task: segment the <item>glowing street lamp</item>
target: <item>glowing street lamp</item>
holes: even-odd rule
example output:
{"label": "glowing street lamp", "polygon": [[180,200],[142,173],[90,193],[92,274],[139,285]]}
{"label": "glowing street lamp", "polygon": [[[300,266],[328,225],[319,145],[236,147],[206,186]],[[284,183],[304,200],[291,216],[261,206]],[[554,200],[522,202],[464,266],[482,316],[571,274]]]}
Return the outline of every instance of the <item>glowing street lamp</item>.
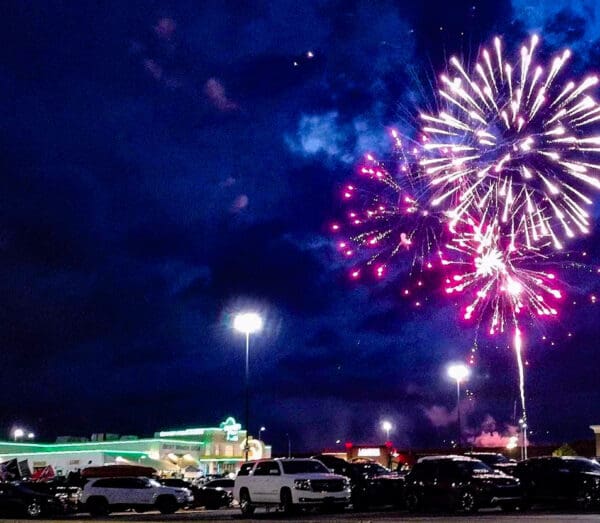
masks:
{"label": "glowing street lamp", "polygon": [[245,461],[248,461],[249,451],[249,437],[250,433],[249,428],[249,345],[250,335],[260,331],[263,325],[263,319],[256,313],[252,312],[238,313],[234,318],[233,327],[237,331],[246,335],[245,376],[245,418],[246,432],[245,457]]}
{"label": "glowing street lamp", "polygon": [[266,429],[266,427],[262,426],[261,426],[259,430],[259,441],[262,441],[261,434],[262,436],[262,431],[263,433]]}
{"label": "glowing street lamp", "polygon": [[456,381],[457,389],[457,418],[458,438],[457,440],[459,449],[462,446],[462,428],[461,421],[460,398],[460,383],[468,378],[470,374],[469,368],[463,364],[453,364],[448,367],[448,376]]}
{"label": "glowing street lamp", "polygon": [[15,441],[16,441],[21,438],[23,438],[24,434],[25,434],[23,429],[21,428],[16,428],[15,430],[14,428],[13,435]]}
{"label": "glowing street lamp", "polygon": [[27,438],[31,440],[33,440],[35,438],[35,434],[33,432],[29,432],[27,435]]}
{"label": "glowing street lamp", "polygon": [[389,441],[390,441],[390,432],[393,428],[392,423],[386,420],[382,422],[382,428],[386,433],[386,442]]}

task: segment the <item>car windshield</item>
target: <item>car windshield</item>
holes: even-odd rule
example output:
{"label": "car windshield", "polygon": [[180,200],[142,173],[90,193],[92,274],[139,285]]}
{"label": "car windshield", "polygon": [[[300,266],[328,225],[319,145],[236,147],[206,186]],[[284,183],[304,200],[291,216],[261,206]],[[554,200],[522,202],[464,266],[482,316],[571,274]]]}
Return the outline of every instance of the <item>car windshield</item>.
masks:
{"label": "car windshield", "polygon": [[378,464],[374,463],[369,463],[367,464],[360,464],[356,465],[358,471],[366,476],[373,476],[389,474],[390,472],[389,470]]}
{"label": "car windshield", "polygon": [[508,458],[500,454],[496,454],[494,455],[486,455],[478,456],[476,455],[472,457],[480,460],[488,465],[492,465],[500,463],[505,463],[509,462]]}
{"label": "car windshield", "polygon": [[329,473],[329,470],[320,462],[316,460],[299,460],[297,461],[281,461],[285,475],[286,474],[313,473]]}
{"label": "car windshield", "polygon": [[569,467],[572,471],[581,472],[589,472],[600,473],[600,464],[593,460],[576,459],[574,460],[568,460],[567,462]]}

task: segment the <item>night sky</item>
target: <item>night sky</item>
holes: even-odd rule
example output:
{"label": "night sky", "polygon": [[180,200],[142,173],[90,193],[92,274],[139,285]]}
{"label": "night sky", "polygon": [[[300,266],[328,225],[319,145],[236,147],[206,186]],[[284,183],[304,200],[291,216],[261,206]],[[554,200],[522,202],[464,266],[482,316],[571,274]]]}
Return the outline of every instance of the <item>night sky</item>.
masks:
{"label": "night sky", "polygon": [[[568,45],[575,53],[570,65],[574,78],[600,67],[600,5],[593,1],[357,1],[136,1],[94,2],[12,1],[1,6],[0,96],[0,323],[1,437],[19,423],[45,439],[102,432],[144,435],[162,429],[214,425],[231,414],[243,422],[244,338],[231,329],[232,314],[248,307],[265,315],[265,330],[251,339],[252,427],[267,426],[264,438],[282,453],[290,433],[293,451],[336,447],[336,441],[383,442],[382,419],[393,422],[392,440],[401,447],[438,446],[454,434],[455,387],[444,374],[447,362],[465,359],[476,337],[475,329],[458,323],[456,306],[433,289],[421,308],[401,296],[403,276],[377,284],[348,282],[348,268],[334,248],[328,225],[340,212],[339,192],[364,153],[390,154],[389,126],[404,127],[408,116],[431,102],[431,83],[450,55],[472,56],[496,34],[515,47],[533,31],[539,31],[546,54]],[[557,442],[593,437],[588,425],[600,423],[597,352],[600,327],[591,294],[600,290],[595,264],[600,265],[598,225],[589,239],[570,244],[573,258],[587,266],[563,270],[569,294],[559,320],[529,331],[527,342],[529,418],[533,442]],[[511,430],[518,395],[515,361],[506,340],[479,334],[477,358],[466,403],[468,432],[479,441],[502,443]]]}

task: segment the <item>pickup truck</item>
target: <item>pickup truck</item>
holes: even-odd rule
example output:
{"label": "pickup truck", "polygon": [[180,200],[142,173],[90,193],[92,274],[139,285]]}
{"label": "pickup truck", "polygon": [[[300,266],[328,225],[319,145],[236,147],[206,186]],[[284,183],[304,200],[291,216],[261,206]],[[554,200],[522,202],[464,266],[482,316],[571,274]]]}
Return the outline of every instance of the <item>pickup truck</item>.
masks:
{"label": "pickup truck", "polygon": [[234,482],[234,498],[238,501],[243,516],[249,516],[253,514],[256,507],[277,507],[287,514],[294,513],[298,508],[320,506],[332,508],[345,508],[351,501],[350,481],[346,478],[332,473],[320,461],[312,459],[275,459],[244,463]]}

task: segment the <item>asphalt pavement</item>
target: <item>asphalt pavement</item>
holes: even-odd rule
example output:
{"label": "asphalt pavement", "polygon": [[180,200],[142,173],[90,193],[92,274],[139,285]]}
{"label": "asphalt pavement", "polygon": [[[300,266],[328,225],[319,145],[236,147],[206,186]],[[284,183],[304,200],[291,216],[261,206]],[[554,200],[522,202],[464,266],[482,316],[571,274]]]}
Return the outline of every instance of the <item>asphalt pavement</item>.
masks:
{"label": "asphalt pavement", "polygon": [[92,518],[86,514],[81,514],[65,519],[58,519],[46,520],[50,523],[60,521],[72,523],[76,521],[92,521],[96,523],[108,523],[118,521],[129,521],[133,522],[142,521],[157,522],[194,521],[227,521],[241,523],[255,523],[277,521],[310,523],[339,522],[355,521],[365,523],[379,521],[390,522],[435,522],[450,521],[454,523],[482,521],[486,523],[493,522],[525,521],[556,522],[600,521],[600,512],[594,513],[581,513],[538,511],[522,513],[505,514],[499,511],[489,510],[468,516],[444,513],[424,514],[410,514],[396,510],[360,512],[347,511],[333,514],[310,512],[292,517],[286,517],[280,512],[274,510],[267,512],[263,509],[258,509],[252,518],[243,519],[238,509],[222,509],[220,510],[200,510],[180,511],[171,515],[163,515],[157,512],[138,514],[133,512],[115,513],[104,519]]}

